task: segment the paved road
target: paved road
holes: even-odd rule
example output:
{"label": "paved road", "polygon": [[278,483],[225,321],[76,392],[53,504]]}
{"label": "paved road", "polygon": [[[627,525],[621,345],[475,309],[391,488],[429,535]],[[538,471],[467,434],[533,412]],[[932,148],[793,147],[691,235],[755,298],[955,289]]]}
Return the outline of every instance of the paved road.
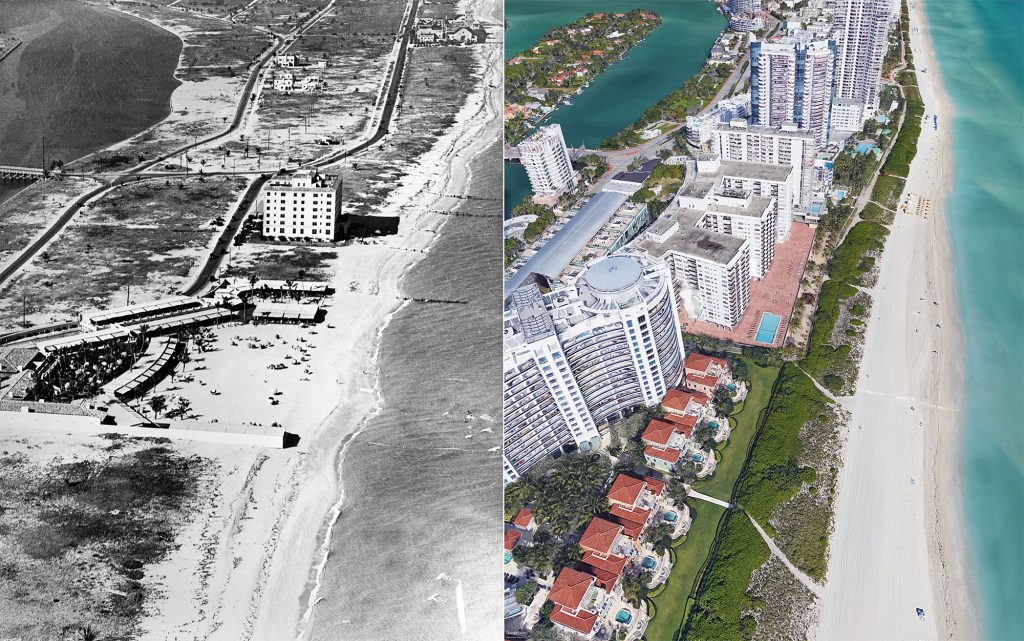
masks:
{"label": "paved road", "polygon": [[309,164],[315,167],[321,167],[332,164],[360,152],[377,143],[389,133],[391,122],[397,103],[409,47],[414,31],[414,24],[419,0],[412,0],[407,15],[403,29],[402,40],[389,84],[379,124],[373,134],[365,141],[353,147],[327,155]]}

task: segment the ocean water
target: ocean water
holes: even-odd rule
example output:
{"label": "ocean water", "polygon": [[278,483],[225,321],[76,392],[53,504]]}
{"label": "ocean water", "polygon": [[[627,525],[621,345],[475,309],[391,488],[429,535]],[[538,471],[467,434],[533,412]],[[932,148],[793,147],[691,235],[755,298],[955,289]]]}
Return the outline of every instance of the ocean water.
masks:
{"label": "ocean water", "polygon": [[1024,48],[1021,41],[1024,5],[1020,0],[928,0],[925,7],[940,68],[941,76],[956,110],[953,126],[955,188],[946,204],[966,348],[966,412],[962,457],[963,495],[971,551],[979,586],[986,639],[997,640],[1024,640],[1024,419]]}
{"label": "ocean water", "polygon": [[[650,106],[680,86],[702,66],[711,47],[725,25],[725,20],[709,0],[558,0],[505,0],[505,14],[509,24],[505,34],[506,60],[529,47],[550,28],[573,22],[589,12],[601,11],[624,12],[638,8],[654,11],[662,18],[662,24],[623,59],[611,65],[568,105],[562,106],[544,122],[561,124],[567,145],[596,148],[604,138],[617,132],[635,120]],[[506,178],[516,191],[506,188],[506,208],[518,203],[530,192],[524,174],[520,177]]]}
{"label": "ocean water", "polygon": [[[497,143],[473,161],[471,193],[488,200],[466,200],[459,210],[478,216],[452,218],[429,255],[408,274],[402,286],[408,296],[467,300],[468,304],[411,304],[399,312],[385,330],[381,351],[383,411],[353,442],[342,469],[347,501],[333,534],[322,600],[314,611],[313,640],[393,641],[471,641],[500,638],[502,617],[501,512],[501,323],[500,228],[501,148]],[[459,620],[456,591],[460,581],[465,604],[465,623]]]}
{"label": "ocean water", "polygon": [[[0,21],[5,32],[20,37],[24,43],[0,62],[0,164],[39,165],[45,148],[45,158],[70,161],[127,138],[165,118],[169,112],[171,92],[180,84],[174,77],[182,42],[174,35],[153,25],[100,6],[67,0],[0,0]],[[0,181],[0,202],[26,185]]]}

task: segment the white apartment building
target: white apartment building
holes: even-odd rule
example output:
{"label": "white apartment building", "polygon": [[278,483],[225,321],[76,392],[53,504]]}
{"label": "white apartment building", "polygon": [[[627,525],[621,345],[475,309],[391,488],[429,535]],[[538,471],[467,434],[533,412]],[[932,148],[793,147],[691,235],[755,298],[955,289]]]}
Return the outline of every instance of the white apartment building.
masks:
{"label": "white apartment building", "polygon": [[678,298],[690,317],[731,328],[739,323],[750,300],[750,242],[743,238],[694,227],[690,218],[685,212],[664,213],[633,246],[653,259],[665,263],[670,270]]}
{"label": "white apartment building", "polygon": [[864,106],[859,100],[846,98],[835,98],[832,105],[831,128],[836,137],[848,138],[850,134],[862,131],[866,119],[864,115]]}
{"label": "white apartment building", "polygon": [[702,113],[686,117],[685,132],[687,142],[695,147],[702,148],[709,146],[712,140],[714,127],[720,124],[729,122],[735,119],[744,119],[750,115],[751,103],[751,93],[745,93],[719,101]]}
{"label": "white apartment building", "polygon": [[828,139],[829,119],[833,90],[833,72],[835,57],[835,45],[833,41],[811,40],[808,33],[801,37],[790,36],[774,41],[755,41],[750,44],[751,122],[756,125],[778,127],[789,124],[812,132],[818,147],[824,146]]}
{"label": "white apartment building", "polygon": [[747,32],[760,30],[763,26],[762,7],[761,0],[729,0],[728,4],[729,22],[729,27],[735,31]]}
{"label": "white apartment building", "polygon": [[888,47],[888,28],[893,15],[893,0],[834,0],[831,4],[834,34],[837,45],[837,59],[835,85],[835,94],[837,98],[851,99],[862,105],[862,122],[878,111],[882,64]]}
{"label": "white apartment building", "polygon": [[521,161],[527,172],[535,196],[544,199],[555,199],[563,193],[575,186],[577,178],[572,166],[560,125],[553,124],[544,126],[518,145],[521,156]]}
{"label": "white apartment building", "polygon": [[302,169],[290,172],[283,171],[268,181],[261,191],[261,200],[263,212],[262,232],[265,237],[282,237],[313,241],[329,242],[339,239],[341,228],[341,199],[342,183],[341,176],[319,174],[316,169]]}
{"label": "white apartment building", "polygon": [[[796,188],[790,193],[793,197],[792,205],[805,209],[809,204],[813,190],[814,178],[813,162],[816,152],[815,135],[808,131],[800,131],[793,124],[780,127],[766,127],[748,124],[740,119],[715,127],[712,149],[724,162],[729,161],[791,166],[796,169],[797,179]],[[788,206],[780,201],[779,208]]]}
{"label": "white apartment building", "polygon": [[543,295],[534,283],[527,283],[509,294],[504,320],[504,481],[509,484],[546,456],[569,444],[587,452],[601,442],[597,427],[638,406],[657,406],[665,392],[681,380],[684,355],[669,267],[637,255],[617,254],[593,261],[572,286]]}
{"label": "white apartment building", "polygon": [[696,227],[748,240],[750,251],[750,278],[761,279],[768,270],[774,258],[774,251],[776,240],[776,217],[773,197],[755,197],[751,191],[727,192],[713,194],[707,208],[697,221]]}

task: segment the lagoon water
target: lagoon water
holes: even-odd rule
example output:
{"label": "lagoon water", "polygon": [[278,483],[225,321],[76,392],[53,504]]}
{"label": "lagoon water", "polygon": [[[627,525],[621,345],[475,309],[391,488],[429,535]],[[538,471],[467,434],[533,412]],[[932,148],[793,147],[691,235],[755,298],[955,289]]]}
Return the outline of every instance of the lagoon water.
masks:
{"label": "lagoon water", "polygon": [[966,351],[964,377],[966,388],[962,475],[970,547],[979,585],[986,638],[999,641],[1024,639],[1024,472],[1024,123],[1024,57],[1020,29],[1024,22],[1024,4],[1017,0],[927,0],[925,7],[939,64],[941,76],[954,105],[954,190],[946,203]]}
{"label": "lagoon water", "polygon": [[[127,138],[168,116],[170,95],[179,84],[174,75],[182,45],[179,37],[154,25],[103,7],[70,0],[0,0],[4,31],[20,38],[24,43],[0,62],[0,164],[39,166],[43,153],[43,137],[47,160],[62,159],[68,162]],[[0,181],[0,203],[25,184]]]}
{"label": "lagoon water", "polygon": [[[623,12],[638,8],[650,10],[662,17],[662,24],[623,59],[612,64],[592,82],[591,86],[575,97],[572,105],[563,105],[545,122],[561,124],[567,145],[596,148],[604,138],[617,132],[635,120],[650,106],[680,86],[702,66],[711,47],[725,24],[724,19],[709,0],[561,0],[557,2],[546,0],[505,0],[505,14],[509,25],[504,35],[506,60],[528,48],[549,29],[575,21],[587,13],[600,11]],[[525,174],[521,167],[506,166],[506,213],[530,193]]]}

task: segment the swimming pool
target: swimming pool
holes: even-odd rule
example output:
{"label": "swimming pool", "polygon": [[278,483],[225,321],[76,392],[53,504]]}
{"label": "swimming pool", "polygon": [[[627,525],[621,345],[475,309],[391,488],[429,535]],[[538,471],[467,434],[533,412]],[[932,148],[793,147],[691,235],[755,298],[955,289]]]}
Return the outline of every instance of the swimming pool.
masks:
{"label": "swimming pool", "polygon": [[755,342],[770,344],[774,342],[778,328],[781,322],[781,316],[767,312],[764,312],[759,323],[757,332],[755,338]]}
{"label": "swimming pool", "polygon": [[708,423],[708,425],[712,430],[716,431],[719,429],[720,425],[717,421],[712,421]]}
{"label": "swimming pool", "polygon": [[641,567],[645,569],[651,569],[655,567],[657,562],[655,558],[651,556],[645,556],[641,563]]}
{"label": "swimming pool", "polygon": [[626,609],[620,609],[617,613],[615,617],[616,622],[623,623],[628,623],[632,620],[632,615],[630,611]]}
{"label": "swimming pool", "polygon": [[823,214],[823,204],[819,202],[814,202],[810,204],[809,209],[811,213],[819,216]]}
{"label": "swimming pool", "polygon": [[735,383],[728,383],[726,387],[730,392],[734,392],[738,389]]}
{"label": "swimming pool", "polygon": [[504,557],[504,562],[505,564],[509,563],[512,559],[513,556],[511,552],[505,552]]}
{"label": "swimming pool", "polygon": [[663,515],[664,521],[671,523],[677,521],[678,515],[673,511],[668,511]]}

